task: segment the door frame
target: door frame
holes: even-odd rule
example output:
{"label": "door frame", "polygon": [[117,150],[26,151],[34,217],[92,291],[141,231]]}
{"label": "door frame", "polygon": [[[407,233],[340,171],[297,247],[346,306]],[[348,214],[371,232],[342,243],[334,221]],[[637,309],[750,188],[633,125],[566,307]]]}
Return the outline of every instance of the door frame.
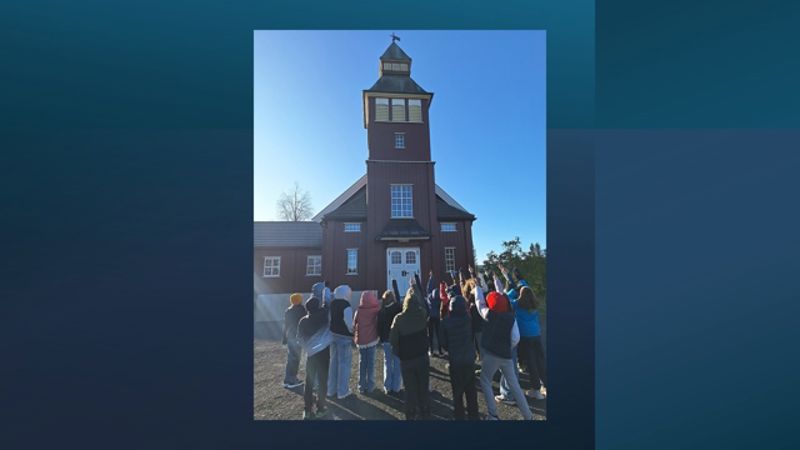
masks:
{"label": "door frame", "polygon": [[[411,251],[415,251],[416,255],[416,261],[414,265],[418,274],[421,270],[421,247],[387,247],[386,252],[386,276],[387,290],[392,290],[390,271],[391,262],[390,258],[393,251],[400,251],[402,256],[402,265],[406,266],[406,252]],[[411,271],[408,276],[413,276],[414,272]],[[407,270],[404,266],[403,270]]]}

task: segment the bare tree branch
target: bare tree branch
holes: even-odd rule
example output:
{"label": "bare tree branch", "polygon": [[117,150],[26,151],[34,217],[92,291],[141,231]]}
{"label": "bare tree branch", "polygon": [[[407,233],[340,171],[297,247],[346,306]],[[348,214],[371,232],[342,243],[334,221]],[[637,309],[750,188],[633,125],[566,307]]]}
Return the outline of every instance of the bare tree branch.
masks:
{"label": "bare tree branch", "polygon": [[283,192],[280,197],[277,203],[278,214],[281,219],[287,221],[304,221],[309,219],[313,216],[310,193],[302,190],[296,181],[292,190],[288,192]]}

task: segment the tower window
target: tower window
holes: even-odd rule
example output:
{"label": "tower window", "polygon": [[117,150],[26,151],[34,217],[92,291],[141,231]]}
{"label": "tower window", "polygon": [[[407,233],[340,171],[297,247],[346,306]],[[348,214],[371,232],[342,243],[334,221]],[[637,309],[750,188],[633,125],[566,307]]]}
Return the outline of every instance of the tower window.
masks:
{"label": "tower window", "polygon": [[413,218],[413,185],[409,184],[398,184],[394,185],[391,185],[391,218]]}
{"label": "tower window", "polygon": [[408,107],[409,109],[408,113],[410,122],[422,122],[422,108],[420,99],[410,99]]}
{"label": "tower window", "polygon": [[389,121],[389,98],[375,98],[375,109],[376,107],[375,116],[375,121]]}
{"label": "tower window", "polygon": [[441,222],[441,231],[444,232],[456,232],[456,224],[451,222],[449,223],[445,222]]}
{"label": "tower window", "polygon": [[392,99],[392,121],[398,121],[402,122],[406,121],[405,104],[405,99],[400,99],[394,98],[396,99]]}
{"label": "tower window", "polygon": [[394,136],[395,145],[395,149],[405,149],[405,133],[395,133]]}

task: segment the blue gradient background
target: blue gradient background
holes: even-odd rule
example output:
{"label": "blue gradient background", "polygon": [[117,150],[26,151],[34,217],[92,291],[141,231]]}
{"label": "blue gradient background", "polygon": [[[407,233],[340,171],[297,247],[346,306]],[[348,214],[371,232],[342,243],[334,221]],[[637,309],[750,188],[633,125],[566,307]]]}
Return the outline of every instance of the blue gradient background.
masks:
{"label": "blue gradient background", "polygon": [[[128,6],[103,2],[4,2],[0,8],[3,107],[0,111],[0,202],[4,207],[3,307],[0,423],[10,428],[0,433],[0,448],[75,446],[85,448],[276,448],[331,444],[348,447],[368,442],[388,449],[406,447],[397,436],[420,436],[419,444],[435,447],[460,441],[482,447],[592,448],[608,449],[675,448],[797,448],[797,293],[793,282],[798,268],[798,134],[785,128],[798,127],[800,63],[797,57],[799,4],[787,1],[762,1],[749,6],[722,1],[651,3],[624,1],[531,2],[519,0],[487,3],[472,1],[392,4],[324,2],[167,5],[149,0]],[[312,432],[302,425],[252,422],[252,339],[250,299],[252,178],[252,29],[294,29],[530,28],[548,30],[548,140],[549,358],[553,377],[548,421],[519,434],[519,423],[467,424],[316,424]]]}

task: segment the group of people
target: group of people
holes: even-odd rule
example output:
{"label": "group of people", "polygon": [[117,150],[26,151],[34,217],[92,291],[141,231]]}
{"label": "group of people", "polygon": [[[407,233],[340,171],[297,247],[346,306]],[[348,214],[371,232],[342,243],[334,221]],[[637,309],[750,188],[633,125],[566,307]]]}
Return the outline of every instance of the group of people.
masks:
{"label": "group of people", "polygon": [[[546,371],[539,319],[539,300],[517,269],[510,271],[500,265],[502,277],[497,274],[476,274],[471,267],[466,278],[461,270],[449,274],[452,283],[437,282],[432,271],[425,288],[416,274],[402,297],[396,283],[378,299],[375,291],[363,291],[355,312],[351,306],[352,289],[346,285],[337,286],[332,292],[323,282],[313,284],[311,296],[303,302],[302,294],[292,294],[284,316],[283,339],[288,354],[283,387],[293,388],[304,384],[304,420],[321,418],[328,414],[327,398],[343,399],[352,395],[349,385],[352,366],[353,345],[359,349],[358,389],[361,394],[370,394],[376,390],[375,369],[377,347],[382,345],[384,357],[383,392],[398,398],[403,390],[406,420],[423,420],[431,418],[429,377],[431,356],[446,357],[453,397],[454,416],[456,420],[480,420],[475,377],[479,374],[480,387],[487,404],[486,420],[498,420],[497,401],[517,406],[525,419],[533,418],[525,393],[520,386],[518,365],[528,371],[533,387],[526,395],[536,399],[546,398]],[[302,353],[306,355],[305,382],[297,378]],[[501,374],[499,395],[493,394],[492,381],[498,370]]]}

